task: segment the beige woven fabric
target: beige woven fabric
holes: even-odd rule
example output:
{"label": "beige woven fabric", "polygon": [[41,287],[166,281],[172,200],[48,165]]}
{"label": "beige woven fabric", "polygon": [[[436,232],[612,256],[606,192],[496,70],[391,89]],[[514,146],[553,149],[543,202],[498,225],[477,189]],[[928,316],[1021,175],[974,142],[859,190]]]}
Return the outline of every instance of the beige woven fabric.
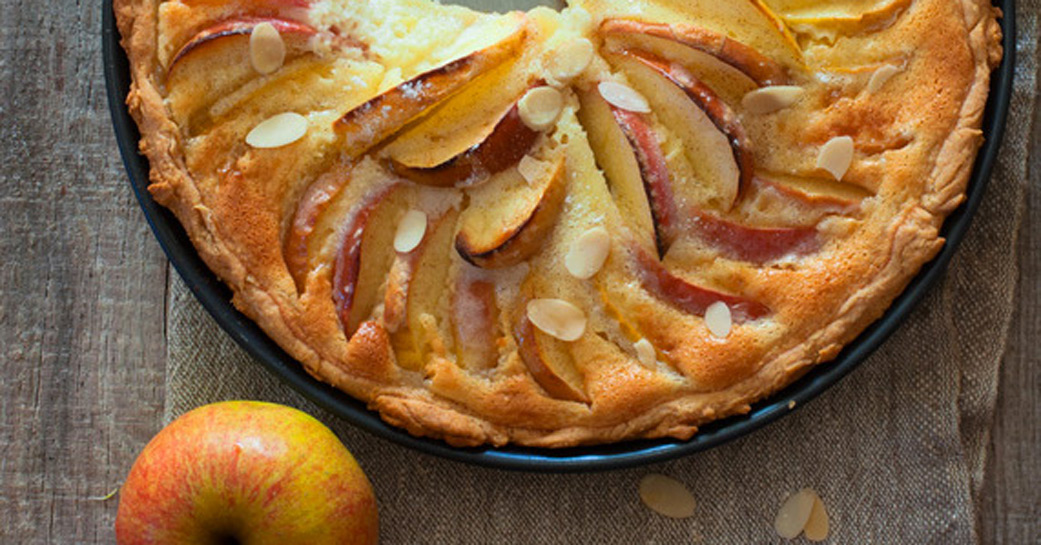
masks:
{"label": "beige woven fabric", "polygon": [[[167,418],[208,402],[230,399],[254,399],[278,402],[301,408],[327,422],[355,454],[374,484],[380,502],[383,543],[778,543],[772,528],[773,515],[786,495],[806,485],[818,489],[831,513],[833,543],[969,543],[975,541],[973,496],[980,488],[996,393],[998,367],[1004,350],[1016,280],[1015,240],[1024,201],[1027,140],[1037,69],[1028,55],[1018,67],[1015,94],[1001,156],[982,207],[947,274],[901,328],[874,356],[827,393],[779,422],[742,439],[704,453],[651,467],[597,474],[557,475],[506,472],[473,467],[420,454],[367,434],[317,408],[250,359],[210,318],[175,275],[171,275],[168,320]],[[668,519],[643,508],[636,491],[641,475],[657,471],[684,481],[699,500],[695,517],[683,520]],[[1018,4],[1019,49],[1034,51],[1041,0],[1021,0]]]}

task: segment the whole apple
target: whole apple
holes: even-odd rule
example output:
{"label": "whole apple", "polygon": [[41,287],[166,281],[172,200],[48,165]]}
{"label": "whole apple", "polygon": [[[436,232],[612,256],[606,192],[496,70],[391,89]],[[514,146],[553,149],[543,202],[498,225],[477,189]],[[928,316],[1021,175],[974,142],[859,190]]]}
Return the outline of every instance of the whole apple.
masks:
{"label": "whole apple", "polygon": [[204,406],[182,415],[154,437],[138,457],[121,489],[116,524],[118,544],[292,544],[319,545],[372,544],[378,542],[378,517],[376,500],[371,485],[352,455],[329,429],[307,414],[285,406],[261,402],[233,401]]}

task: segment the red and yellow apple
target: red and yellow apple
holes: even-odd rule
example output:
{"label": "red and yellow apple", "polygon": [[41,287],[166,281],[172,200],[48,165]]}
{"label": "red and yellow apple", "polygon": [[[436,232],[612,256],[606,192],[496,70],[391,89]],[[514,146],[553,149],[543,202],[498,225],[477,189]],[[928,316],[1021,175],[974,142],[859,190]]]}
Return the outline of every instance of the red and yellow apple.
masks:
{"label": "red and yellow apple", "polygon": [[121,489],[116,524],[117,541],[121,545],[154,544],[210,544],[214,543],[340,545],[377,543],[379,526],[376,500],[371,485],[352,455],[329,429],[309,415],[282,405],[244,401],[231,401],[204,406],[183,415],[158,433],[140,454]]}

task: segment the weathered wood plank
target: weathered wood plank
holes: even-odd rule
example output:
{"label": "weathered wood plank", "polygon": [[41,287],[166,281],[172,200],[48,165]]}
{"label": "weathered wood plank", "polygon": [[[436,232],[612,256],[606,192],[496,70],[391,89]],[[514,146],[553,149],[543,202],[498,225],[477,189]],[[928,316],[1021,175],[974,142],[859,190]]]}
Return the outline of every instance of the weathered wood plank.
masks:
{"label": "weathered wood plank", "polygon": [[137,452],[158,428],[162,404],[165,344],[163,326],[166,266],[126,183],[108,117],[100,59],[100,3],[66,0],[51,2],[14,1],[0,4],[0,173],[0,255],[5,256],[0,274],[0,494],[0,543],[112,543],[115,502],[91,500],[116,489]]}

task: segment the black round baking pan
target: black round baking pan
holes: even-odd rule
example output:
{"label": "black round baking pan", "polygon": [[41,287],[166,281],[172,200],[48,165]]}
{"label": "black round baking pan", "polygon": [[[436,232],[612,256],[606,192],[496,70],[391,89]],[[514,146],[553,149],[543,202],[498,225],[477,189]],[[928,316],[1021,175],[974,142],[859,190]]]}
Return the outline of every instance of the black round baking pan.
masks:
{"label": "black round baking pan", "polygon": [[111,0],[103,1],[103,57],[108,97],[119,148],[133,189],[148,222],[167,255],[192,292],[226,332],[268,370],[308,398],[334,414],[378,436],[422,452],[457,461],[502,469],[553,472],[565,472],[619,469],[670,460],[717,446],[750,433],[791,412],[790,404],[801,407],[853,370],[893,333],[942,274],[966,232],[981,201],[1000,145],[1012,90],[1014,55],[1014,0],[1001,0],[994,3],[1003,9],[1004,59],[993,75],[990,94],[983,121],[985,141],[976,160],[965,203],[946,220],[941,234],[948,240],[938,256],[921,270],[885,314],[829,363],[817,366],[796,382],[770,398],[754,405],[748,414],[721,420],[705,426],[689,441],[659,440],[554,450],[513,447],[495,448],[454,448],[442,442],[412,436],[405,431],[387,424],[360,402],[308,375],[300,364],[282,350],[256,324],[238,312],[230,303],[231,292],[204,264],[174,215],[156,203],[148,192],[149,164],[138,152],[139,132],[124,103],[131,83],[127,59],[119,43]]}

